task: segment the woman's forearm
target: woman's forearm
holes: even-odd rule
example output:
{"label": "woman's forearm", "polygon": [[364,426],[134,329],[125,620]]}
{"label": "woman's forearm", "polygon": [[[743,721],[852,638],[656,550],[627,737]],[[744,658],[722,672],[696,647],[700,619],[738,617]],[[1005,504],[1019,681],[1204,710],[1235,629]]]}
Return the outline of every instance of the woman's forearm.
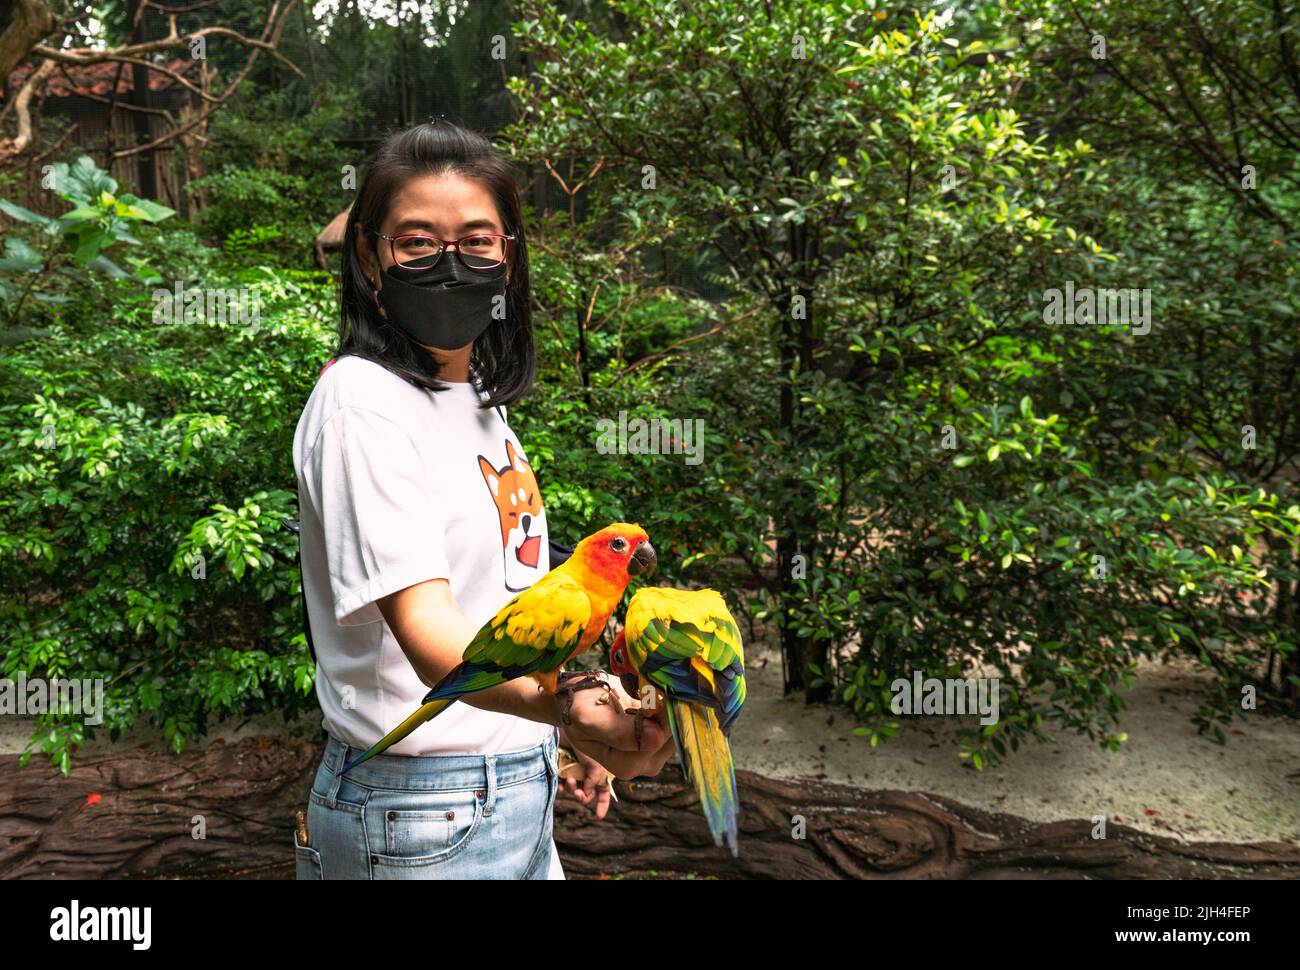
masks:
{"label": "woman's forearm", "polygon": [[[460,663],[465,648],[480,629],[465,617],[457,605],[446,580],[439,579],[418,584],[377,600],[378,605],[404,652],[422,681],[431,688]],[[525,677],[495,687],[464,696],[461,701],[480,709],[509,714],[549,725],[560,725],[560,709],[555,697],[539,690],[533,678]]]}
{"label": "woman's forearm", "polygon": [[557,726],[561,724],[559,703],[555,696],[545,692],[531,677],[523,677],[492,688],[465,696],[461,701],[481,709],[510,714],[548,725]]}

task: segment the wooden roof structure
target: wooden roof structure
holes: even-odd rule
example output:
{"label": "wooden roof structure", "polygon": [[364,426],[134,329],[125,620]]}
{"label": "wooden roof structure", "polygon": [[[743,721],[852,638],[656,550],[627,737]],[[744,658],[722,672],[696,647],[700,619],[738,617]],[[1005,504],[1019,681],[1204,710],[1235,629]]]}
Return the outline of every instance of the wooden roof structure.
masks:
{"label": "wooden roof structure", "polygon": [[315,249],[318,262],[324,270],[328,268],[324,252],[342,249],[348,221],[352,207],[350,203],[347,208],[332,219],[318,234],[315,241]]}

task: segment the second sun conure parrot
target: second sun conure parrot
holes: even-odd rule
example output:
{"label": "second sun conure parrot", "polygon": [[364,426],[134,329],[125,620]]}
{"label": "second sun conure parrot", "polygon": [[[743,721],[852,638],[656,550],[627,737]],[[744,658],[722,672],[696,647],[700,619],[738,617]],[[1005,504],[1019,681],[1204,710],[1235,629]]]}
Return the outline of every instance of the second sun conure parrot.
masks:
{"label": "second sun conure parrot", "polygon": [[594,682],[556,688],[563,664],[585,651],[601,637],[610,616],[621,601],[631,577],[652,575],[658,560],[646,533],[638,524],[614,523],[580,541],[568,560],[510,600],[477,633],[463,653],[461,663],[451,671],[425,696],[421,707],[361,755],[343,767],[341,774],[389,748],[464,695],[494,687],[519,677],[531,676],[551,695],[600,684]]}
{"label": "second sun conure parrot", "polygon": [[[737,855],[737,826],[738,794],[728,736],[746,697],[743,651],[739,630],[721,595],[713,590],[690,591],[667,588],[646,587],[635,592],[627,610],[624,628],[610,649],[610,672],[621,677],[625,691],[637,697],[646,683],[664,694],[668,723],[686,776],[698,792],[710,831],[720,847],[724,834],[733,855]],[[656,702],[647,697],[642,704],[642,711]]]}

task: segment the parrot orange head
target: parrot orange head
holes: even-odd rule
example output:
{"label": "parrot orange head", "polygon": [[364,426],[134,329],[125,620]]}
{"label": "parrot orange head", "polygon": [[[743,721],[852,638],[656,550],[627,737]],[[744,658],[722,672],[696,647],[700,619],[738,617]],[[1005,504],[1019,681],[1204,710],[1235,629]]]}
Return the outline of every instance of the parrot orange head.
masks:
{"label": "parrot orange head", "polygon": [[573,556],[592,574],[624,587],[631,577],[652,575],[657,564],[656,554],[645,530],[636,524],[614,523],[583,539],[575,549]]}

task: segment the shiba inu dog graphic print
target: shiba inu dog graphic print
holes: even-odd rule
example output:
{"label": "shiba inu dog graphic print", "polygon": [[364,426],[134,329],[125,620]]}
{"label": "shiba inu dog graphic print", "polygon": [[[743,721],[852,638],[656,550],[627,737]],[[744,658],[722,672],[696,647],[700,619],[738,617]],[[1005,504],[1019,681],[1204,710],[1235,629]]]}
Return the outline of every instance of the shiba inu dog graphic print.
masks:
{"label": "shiba inu dog graphic print", "polygon": [[540,562],[547,551],[547,529],[540,491],[534,473],[522,454],[509,439],[504,439],[504,446],[507,462],[499,468],[486,457],[479,455],[479,466],[496,507],[500,522],[506,588],[516,593],[531,586],[545,571],[539,571]]}

